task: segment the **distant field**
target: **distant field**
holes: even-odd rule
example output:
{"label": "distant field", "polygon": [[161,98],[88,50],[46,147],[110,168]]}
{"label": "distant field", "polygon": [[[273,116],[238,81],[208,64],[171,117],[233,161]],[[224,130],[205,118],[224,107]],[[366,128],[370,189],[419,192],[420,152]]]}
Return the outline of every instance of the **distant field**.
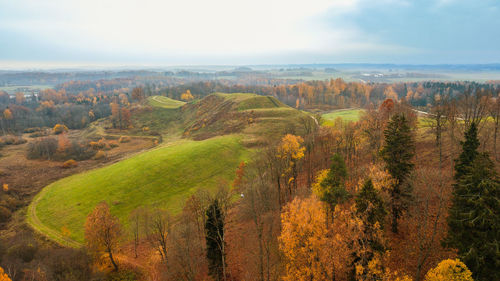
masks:
{"label": "distant field", "polygon": [[139,206],[148,205],[156,205],[175,213],[181,210],[187,197],[199,188],[213,190],[221,179],[228,181],[232,180],[239,162],[247,157],[247,150],[240,144],[240,136],[231,135],[200,141],[181,140],[135,156],[106,167],[86,172],[65,178],[54,183],[45,188],[35,199],[30,207],[34,212],[30,211],[28,215],[28,222],[35,228],[50,236],[50,231],[59,233],[63,226],[68,228],[71,232],[70,238],[83,243],[84,225],[86,217],[99,202],[105,201],[111,206],[111,212],[119,217],[122,223],[127,224],[127,219],[131,211]]}
{"label": "distant field", "polygon": [[14,94],[16,92],[20,89],[21,89],[21,92],[26,92],[25,89],[32,90],[43,90],[47,89],[52,88],[52,85],[31,85],[29,86],[7,86],[1,87],[0,85],[0,90],[5,91],[10,94]]}
{"label": "distant field", "polygon": [[361,113],[365,110],[361,109],[343,109],[341,110],[336,110],[332,112],[328,113],[322,115],[323,121],[323,125],[332,125],[334,120],[340,117],[344,121],[346,122],[357,121],[361,118]]}
{"label": "distant field", "polygon": [[152,106],[154,106],[166,108],[176,108],[180,107],[185,104],[185,102],[176,100],[163,96],[152,96],[148,98],[148,103]]}

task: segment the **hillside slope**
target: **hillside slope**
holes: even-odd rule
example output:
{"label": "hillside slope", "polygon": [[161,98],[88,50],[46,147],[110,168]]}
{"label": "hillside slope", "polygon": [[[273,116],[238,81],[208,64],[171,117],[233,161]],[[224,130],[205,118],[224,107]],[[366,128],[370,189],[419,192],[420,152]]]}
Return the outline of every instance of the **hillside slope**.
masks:
{"label": "hillside slope", "polygon": [[239,136],[232,135],[201,141],[194,141],[184,140],[151,150],[109,166],[68,177],[58,181],[46,187],[44,191],[35,198],[36,206],[34,212],[38,219],[29,218],[29,222],[36,228],[40,229],[36,224],[37,219],[44,225],[54,230],[60,231],[63,226],[71,231],[71,238],[79,242],[83,242],[83,227],[86,217],[99,202],[106,201],[111,207],[112,214],[116,214],[125,225],[130,212],[138,206],[153,205],[161,207],[175,213],[181,210],[187,197],[199,188],[212,189],[222,180],[230,181],[234,177],[235,171],[240,161],[246,157],[246,151],[241,145]]}

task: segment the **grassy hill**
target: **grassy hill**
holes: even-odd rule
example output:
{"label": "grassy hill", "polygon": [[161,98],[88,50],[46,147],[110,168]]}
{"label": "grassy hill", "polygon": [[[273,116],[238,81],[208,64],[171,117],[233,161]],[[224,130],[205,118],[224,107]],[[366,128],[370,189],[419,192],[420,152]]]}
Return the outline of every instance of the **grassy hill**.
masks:
{"label": "grassy hill", "polygon": [[[163,97],[147,101],[152,104],[161,103],[150,107],[144,107],[134,112],[133,119],[134,129],[116,132],[120,134],[132,133],[141,135],[141,129],[145,126],[162,134],[167,141],[161,146],[106,167],[89,171],[60,180],[46,187],[34,199],[28,210],[28,222],[36,229],[54,240],[67,245],[77,247],[83,240],[83,227],[86,217],[99,202],[106,201],[111,206],[111,210],[126,226],[129,213],[140,205],[156,205],[175,213],[181,210],[188,196],[200,188],[213,190],[221,180],[231,181],[240,162],[248,157],[253,150],[268,142],[277,141],[286,133],[301,134],[304,129],[303,122],[314,122],[313,118],[307,114],[285,105],[274,98],[252,94],[214,94],[198,101],[182,105],[172,105],[177,102]],[[102,120],[93,124],[93,131],[103,134],[114,132],[105,128],[106,123]],[[61,236],[61,230],[64,226],[71,231],[70,240]]]}
{"label": "grassy hill", "polygon": [[250,146],[257,145],[263,142],[276,140],[284,134],[288,132],[299,134],[303,132],[302,120],[312,121],[311,117],[305,113],[290,107],[282,103],[273,97],[239,93],[229,94],[216,93],[207,97],[196,103],[188,104],[183,107],[183,112],[185,125],[184,136],[196,139],[206,139],[215,136],[236,133],[245,134],[245,143]]}
{"label": "grassy hill", "polygon": [[185,102],[177,100],[172,99],[164,96],[152,96],[147,99],[149,105],[157,107],[167,108],[171,109],[174,108],[178,108],[184,105],[186,103]]}
{"label": "grassy hill", "polygon": [[202,141],[181,140],[138,155],[106,167],[86,172],[62,179],[48,186],[34,199],[34,212],[29,212],[28,220],[31,225],[45,233],[37,221],[53,230],[60,231],[62,227],[67,227],[71,232],[71,238],[79,242],[83,241],[83,227],[86,217],[98,202],[105,201],[111,206],[112,213],[116,215],[126,224],[129,213],[136,207],[146,205],[157,205],[175,213],[181,210],[187,197],[199,188],[213,189],[221,179],[232,180],[239,162],[246,157],[247,152],[240,143],[240,136],[230,135]]}
{"label": "grassy hill", "polygon": [[361,109],[343,109],[339,110],[336,110],[332,112],[328,113],[322,115],[323,123],[323,125],[332,125],[334,120],[340,117],[343,121],[348,122],[353,121],[357,121],[361,118],[361,113],[365,110]]}

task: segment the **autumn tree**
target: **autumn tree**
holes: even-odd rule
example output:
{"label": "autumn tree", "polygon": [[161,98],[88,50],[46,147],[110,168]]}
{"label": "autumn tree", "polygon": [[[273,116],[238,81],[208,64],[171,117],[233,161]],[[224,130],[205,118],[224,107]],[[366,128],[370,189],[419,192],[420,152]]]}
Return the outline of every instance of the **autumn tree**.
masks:
{"label": "autumn tree", "polygon": [[[255,261],[251,264],[255,264],[257,272],[255,278],[261,281],[265,280],[268,281],[273,279],[273,272],[277,271],[279,265],[276,251],[274,250],[277,244],[275,233],[279,228],[279,206],[276,204],[277,190],[272,187],[272,180],[267,170],[264,157],[251,163],[247,168],[245,176],[242,178],[241,185],[243,197],[239,206],[242,219],[252,221],[252,226],[248,231],[257,238],[257,251],[250,251],[254,253]],[[253,244],[249,247],[255,247]],[[244,240],[249,241],[246,237]]]}
{"label": "autumn tree", "polygon": [[143,88],[141,87],[135,87],[132,91],[132,92],[131,96],[133,100],[138,101],[142,101],[144,98],[145,97]]}
{"label": "autumn tree", "polygon": [[4,271],[2,267],[0,267],[0,281],[12,281],[9,277]]}
{"label": "autumn tree", "polygon": [[448,259],[440,262],[436,267],[432,269],[426,274],[425,281],[441,281],[445,280],[462,281],[473,281],[472,274],[471,272],[464,263],[457,259],[453,260],[452,259]]}
{"label": "autumn tree", "polygon": [[221,204],[217,198],[210,205],[206,211],[207,220],[205,224],[206,246],[207,248],[206,253],[209,264],[209,273],[216,281],[226,280],[226,268],[227,264],[226,259],[226,245],[224,233],[224,215]]}
{"label": "autumn tree", "polygon": [[21,105],[24,103],[25,103],[26,99],[25,98],[24,93],[20,92],[16,92],[15,94],[15,98],[16,104]]}
{"label": "autumn tree", "polygon": [[146,235],[152,247],[157,251],[161,258],[164,263],[167,263],[168,251],[168,242],[171,224],[171,220],[170,215],[167,211],[160,209],[157,208],[147,211],[148,221],[146,224]]}
{"label": "autumn tree", "polygon": [[404,114],[394,114],[384,131],[385,143],[381,151],[382,159],[384,160],[386,168],[396,182],[389,190],[391,198],[390,203],[390,209],[392,217],[392,232],[398,233],[398,220],[402,214],[408,207],[408,200],[411,194],[411,186],[407,184],[406,180],[415,165],[412,162],[415,151],[415,143],[413,134],[408,121]]}
{"label": "autumn tree", "polygon": [[463,149],[455,166],[455,182],[453,186],[452,205],[449,210],[448,223],[449,228],[448,235],[445,240],[446,245],[457,249],[460,257],[471,270],[476,280],[500,280],[500,273],[497,269],[500,264],[500,241],[499,237],[500,229],[500,185],[494,165],[487,154],[480,154],[477,150],[479,144],[475,123],[472,123],[465,135],[466,139],[462,144]]}
{"label": "autumn tree", "polygon": [[124,128],[128,128],[132,126],[131,119],[131,113],[129,109],[124,107],[124,108],[121,109],[121,117],[123,121]]}
{"label": "autumn tree", "polygon": [[181,99],[185,101],[189,101],[194,99],[193,95],[192,95],[190,90],[188,89],[189,90],[185,90],[187,91],[181,94]]}
{"label": "autumn tree", "polygon": [[114,253],[118,250],[120,238],[122,232],[121,227],[117,218],[111,214],[108,204],[105,202],[100,202],[95,208],[87,217],[85,224],[85,237],[87,248],[91,252],[98,258],[102,252],[106,252],[116,272],[118,270],[118,266],[113,256]]}
{"label": "autumn tree", "polygon": [[281,215],[282,227],[281,235],[279,237],[280,248],[286,260],[284,280],[304,281],[308,280],[332,280],[334,273],[331,266],[330,255],[331,251],[328,247],[327,231],[326,226],[326,217],[321,205],[315,196],[303,199],[296,198],[285,206]]}
{"label": "autumn tree", "polygon": [[287,175],[286,181],[288,188],[288,198],[291,198],[293,193],[297,188],[298,166],[299,160],[303,158],[304,156],[305,147],[302,146],[303,141],[302,137],[290,134],[286,134],[282,139],[277,152],[279,158],[283,160],[286,166],[285,170],[285,174]]}

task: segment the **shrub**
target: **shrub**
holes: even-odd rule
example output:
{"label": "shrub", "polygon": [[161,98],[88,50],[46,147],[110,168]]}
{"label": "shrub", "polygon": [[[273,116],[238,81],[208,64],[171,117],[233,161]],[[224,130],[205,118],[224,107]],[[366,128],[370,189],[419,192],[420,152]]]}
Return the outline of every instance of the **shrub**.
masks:
{"label": "shrub", "polygon": [[7,255],[11,258],[18,258],[22,260],[26,263],[32,261],[38,249],[37,245],[32,241],[21,241],[10,247],[7,251]]}
{"label": "shrub", "polygon": [[76,161],[72,159],[65,161],[61,167],[65,169],[72,168],[78,166],[77,161]]}
{"label": "shrub", "polygon": [[131,141],[131,138],[127,136],[121,136],[119,140],[119,143],[127,143]]}
{"label": "shrub", "polygon": [[111,141],[107,144],[111,147],[109,148],[115,148],[119,146],[118,142],[114,141]]}
{"label": "shrub", "polygon": [[30,143],[28,147],[28,151],[27,158],[30,159],[49,159],[49,160],[53,157],[57,150],[58,145],[58,141],[56,139],[47,137],[46,138],[42,138],[33,142]]}
{"label": "shrub", "polygon": [[2,143],[2,145],[16,145],[25,143],[28,142],[24,139],[22,137],[9,135],[10,136],[5,136],[1,138],[0,139],[0,143]]}
{"label": "shrub", "polygon": [[64,132],[67,132],[68,130],[68,129],[65,125],[61,124],[56,124],[53,129],[55,135],[56,134],[60,134]]}
{"label": "shrub", "polygon": [[91,280],[91,273],[92,275],[90,259],[84,251],[66,248],[61,249],[52,249],[44,250],[40,255],[40,259],[44,260],[48,267],[47,276],[49,280],[61,281],[72,280],[76,281],[81,280]]}
{"label": "shrub", "polygon": [[31,127],[33,128],[28,128],[24,129],[24,133],[31,133],[38,132],[42,130],[40,127]]}
{"label": "shrub", "polygon": [[106,153],[104,151],[100,150],[95,154],[94,159],[98,160],[102,159],[106,157]]}
{"label": "shrub", "polygon": [[0,223],[2,223],[7,222],[9,218],[10,218],[12,214],[10,210],[3,206],[0,206]]}

